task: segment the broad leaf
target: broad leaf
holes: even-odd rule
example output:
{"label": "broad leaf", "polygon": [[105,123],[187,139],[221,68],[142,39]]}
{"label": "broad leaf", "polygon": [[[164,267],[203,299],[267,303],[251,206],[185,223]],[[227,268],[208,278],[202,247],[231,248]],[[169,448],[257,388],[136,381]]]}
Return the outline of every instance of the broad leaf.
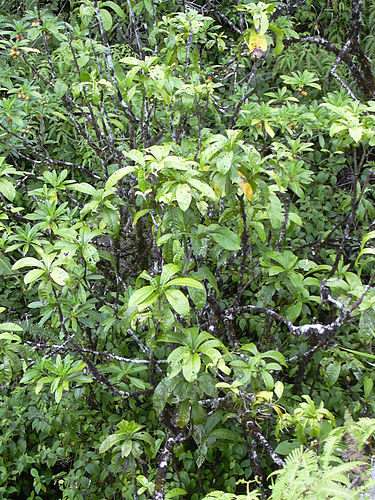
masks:
{"label": "broad leaf", "polygon": [[176,199],[179,206],[181,210],[185,212],[189,207],[191,203],[192,197],[190,187],[186,184],[180,184],[177,186],[176,193]]}
{"label": "broad leaf", "polygon": [[151,285],[147,285],[149,286],[145,286],[140,289],[136,290],[130,297],[128,305],[131,310],[135,307],[139,306],[148,299],[155,290],[155,288]]}
{"label": "broad leaf", "polygon": [[169,289],[165,291],[165,295],[169,303],[176,312],[186,317],[189,313],[190,309],[188,300],[184,294],[179,290]]}
{"label": "broad leaf", "polygon": [[120,180],[125,176],[130,173],[134,172],[136,170],[135,167],[131,166],[127,166],[127,167],[120,168],[120,169],[116,171],[110,176],[106,182],[105,187],[106,190],[109,190],[111,188]]}
{"label": "broad leaf", "polygon": [[15,263],[12,267],[13,271],[24,267],[36,267],[44,269],[45,267],[43,263],[36,259],[32,257],[24,257],[26,258],[22,258]]}
{"label": "broad leaf", "polygon": [[15,197],[16,193],[16,191],[13,185],[9,180],[2,178],[0,178],[0,191],[5,198],[6,198],[10,201],[13,201]]}
{"label": "broad leaf", "polygon": [[113,434],[112,434],[105,439],[100,446],[99,451],[99,453],[104,453],[114,446],[114,445],[123,440],[123,436],[120,434],[115,434],[117,433]]}
{"label": "broad leaf", "polygon": [[227,250],[237,252],[240,248],[240,239],[238,235],[237,235],[227,227],[222,227],[217,224],[211,224],[207,229],[206,227],[206,232],[211,235],[215,242],[219,244],[223,248]]}
{"label": "broad leaf", "polygon": [[45,274],[46,271],[43,269],[33,269],[26,274],[24,278],[24,282],[25,284],[29,284],[34,282],[44,274]]}
{"label": "broad leaf", "polygon": [[182,366],[183,375],[188,382],[192,382],[196,379],[201,367],[201,362],[199,354],[195,353],[194,354],[190,354]]}
{"label": "broad leaf", "polygon": [[65,270],[60,267],[54,267],[50,274],[51,277],[55,283],[60,284],[58,285],[64,286],[69,279],[69,275]]}
{"label": "broad leaf", "polygon": [[187,277],[185,278],[177,278],[173,279],[168,282],[168,286],[186,286],[197,289],[202,290],[204,289],[203,285],[198,281],[192,278]]}

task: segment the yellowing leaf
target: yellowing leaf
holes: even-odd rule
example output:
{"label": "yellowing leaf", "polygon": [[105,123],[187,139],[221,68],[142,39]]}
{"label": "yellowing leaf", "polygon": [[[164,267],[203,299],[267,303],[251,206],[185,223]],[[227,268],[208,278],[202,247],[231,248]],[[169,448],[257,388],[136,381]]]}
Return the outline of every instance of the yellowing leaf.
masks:
{"label": "yellowing leaf", "polygon": [[213,185],[212,187],[213,187],[214,192],[216,196],[216,197],[220,198],[222,194],[222,192],[221,188],[217,185]]}
{"label": "yellowing leaf", "polygon": [[276,412],[280,418],[281,419],[283,418],[283,414],[279,406],[278,406],[274,404],[271,405],[272,407]]}
{"label": "yellowing leaf", "polygon": [[253,192],[252,186],[247,181],[244,175],[239,171],[237,171],[237,173],[239,176],[242,182],[239,182],[239,186],[249,201],[252,201],[254,193]]}
{"label": "yellowing leaf", "polygon": [[257,394],[256,393],[256,398],[259,399],[263,399],[268,402],[272,401],[273,393],[269,391],[262,391]]}
{"label": "yellowing leaf", "polygon": [[266,37],[263,35],[259,35],[255,30],[251,30],[249,35],[244,39],[249,48],[249,52],[251,56],[254,56],[258,58],[262,57],[267,50],[268,44]]}
{"label": "yellowing leaf", "polygon": [[266,131],[270,136],[272,139],[275,135],[275,132],[274,131],[271,127],[268,122],[264,122],[264,127]]}

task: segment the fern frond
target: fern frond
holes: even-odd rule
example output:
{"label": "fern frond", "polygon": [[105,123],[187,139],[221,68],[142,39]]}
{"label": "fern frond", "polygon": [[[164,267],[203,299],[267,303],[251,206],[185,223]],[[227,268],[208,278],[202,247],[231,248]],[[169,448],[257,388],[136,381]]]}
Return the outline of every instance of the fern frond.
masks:
{"label": "fern frond", "polygon": [[211,492],[202,499],[205,500],[220,500],[218,499],[225,500],[236,500],[236,495],[234,494],[226,493],[222,491],[215,491]]}
{"label": "fern frond", "polygon": [[364,465],[364,462],[356,461],[345,463],[338,466],[331,468],[324,472],[324,478],[328,480],[333,479],[338,482],[345,484],[349,484],[350,482],[347,476],[342,473],[348,472],[357,466]]}
{"label": "fern frond", "polygon": [[323,449],[323,453],[320,458],[320,462],[323,470],[328,468],[333,459],[337,460],[337,457],[334,456],[334,452],[336,448],[339,444],[341,442],[343,433],[330,433],[325,442]]}
{"label": "fern frond", "polygon": [[261,498],[259,490],[254,490],[245,495],[237,495],[229,493],[226,493],[222,491],[215,491],[211,492],[202,499],[205,500],[257,500]]}
{"label": "fern frond", "polygon": [[316,493],[319,494],[323,494],[320,498],[324,499],[347,500],[357,500],[358,496],[355,491],[351,490],[350,489],[337,484],[334,482],[330,482],[330,483],[322,485],[322,489]]}
{"label": "fern frond", "polygon": [[357,440],[359,445],[359,450],[363,445],[364,443],[368,442],[371,435],[375,433],[375,419],[365,418],[361,418],[357,423],[351,426],[350,431],[354,435]]}
{"label": "fern frond", "polygon": [[295,479],[299,469],[302,466],[303,460],[304,451],[302,447],[293,450],[288,456],[285,463],[285,468],[273,472],[270,476],[277,475],[279,481],[290,483]]}
{"label": "fern frond", "polygon": [[310,474],[317,470],[318,466],[318,458],[312,450],[304,451],[302,447],[292,451],[286,460],[286,464],[284,468],[275,472],[273,474],[278,476],[276,481],[272,489],[272,500],[281,500],[287,498],[300,498],[300,496],[304,491],[309,489],[309,483],[314,484],[310,479]]}

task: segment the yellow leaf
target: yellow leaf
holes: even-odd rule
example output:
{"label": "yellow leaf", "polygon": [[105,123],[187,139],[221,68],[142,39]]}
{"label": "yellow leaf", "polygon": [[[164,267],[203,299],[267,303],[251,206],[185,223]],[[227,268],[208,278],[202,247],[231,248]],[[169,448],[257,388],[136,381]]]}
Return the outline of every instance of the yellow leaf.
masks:
{"label": "yellow leaf", "polygon": [[214,185],[212,186],[215,194],[218,198],[220,198],[222,194],[222,192],[221,188],[217,185]]}
{"label": "yellow leaf", "polygon": [[280,418],[281,419],[283,418],[283,414],[279,406],[278,406],[274,404],[271,405],[272,407],[276,412]]}
{"label": "yellow leaf", "polygon": [[249,201],[252,201],[254,193],[253,192],[252,186],[247,181],[244,175],[239,171],[237,171],[237,173],[239,176],[241,180],[241,182],[239,182],[239,186]]}
{"label": "yellow leaf", "polygon": [[262,36],[258,34],[255,30],[251,30],[249,36],[244,39],[249,48],[249,52],[251,56],[254,56],[259,58],[263,56],[266,51],[267,51],[268,45],[266,37],[262,35]]}
{"label": "yellow leaf", "polygon": [[264,122],[264,127],[266,131],[272,139],[275,135],[275,132],[274,131],[271,127],[268,122]]}
{"label": "yellow leaf", "polygon": [[273,393],[269,391],[262,391],[257,394],[256,395],[257,399],[264,399],[264,400],[269,402],[272,401]]}

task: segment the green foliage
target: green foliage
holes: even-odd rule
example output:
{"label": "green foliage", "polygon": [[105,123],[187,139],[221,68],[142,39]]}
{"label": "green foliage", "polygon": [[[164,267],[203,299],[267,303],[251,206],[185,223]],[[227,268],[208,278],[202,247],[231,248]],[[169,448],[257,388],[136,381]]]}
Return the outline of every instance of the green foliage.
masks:
{"label": "green foliage", "polygon": [[[344,435],[354,438],[354,445],[357,450],[350,450],[355,453],[359,451],[361,446],[368,436],[367,432],[368,426],[374,431],[374,420],[361,419],[358,423],[335,429],[328,435],[319,454],[315,450],[299,448],[291,452],[286,458],[285,467],[272,473],[271,476],[276,476],[276,480],[271,488],[270,500],[280,500],[288,498],[298,499],[302,498],[321,499],[335,498],[340,499],[356,499],[362,498],[363,492],[369,492],[374,483],[368,473],[368,464],[361,461],[344,461],[338,456],[342,439]],[[363,474],[364,482],[360,490],[354,491],[350,485],[350,476],[359,472]],[[249,485],[247,495],[228,495],[228,499],[239,500],[258,498],[260,492],[256,490],[249,491]],[[225,492],[215,491],[206,496],[203,500],[208,500],[212,498],[226,498]]]}
{"label": "green foliage", "polygon": [[63,392],[68,391],[72,382],[81,383],[87,383],[92,381],[91,377],[81,374],[86,365],[86,364],[79,361],[71,362],[69,353],[62,362],[60,354],[56,355],[56,364],[47,359],[43,358],[33,366],[26,371],[20,382],[25,383],[36,382],[35,390],[35,394],[39,394],[45,384],[51,383],[51,393],[54,393],[56,403],[59,403],[62,397]]}
{"label": "green foliage", "polygon": [[373,264],[374,249],[375,79],[369,61],[375,56],[373,3],[311,1],[293,6],[278,2],[174,2],[143,0],[121,3],[94,1],[1,3],[0,10],[0,237],[0,387],[3,397],[0,409],[0,498],[124,499],[205,498],[359,498],[370,491],[372,437],[374,432],[374,360],[375,298]]}

